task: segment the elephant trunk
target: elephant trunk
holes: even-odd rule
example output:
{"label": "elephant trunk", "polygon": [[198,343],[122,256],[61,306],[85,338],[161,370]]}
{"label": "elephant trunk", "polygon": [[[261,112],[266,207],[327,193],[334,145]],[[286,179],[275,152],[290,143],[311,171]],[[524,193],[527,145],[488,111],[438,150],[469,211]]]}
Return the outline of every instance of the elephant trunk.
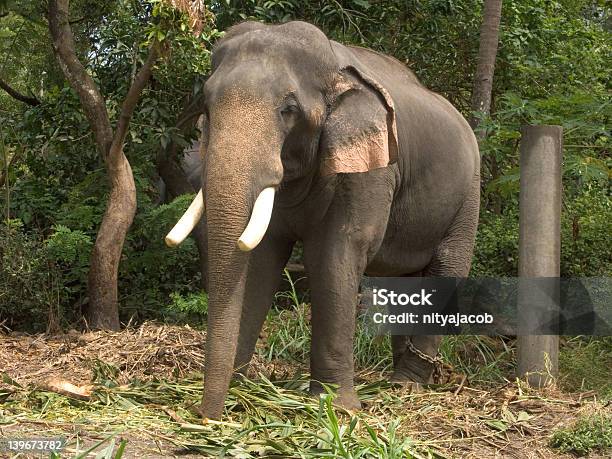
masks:
{"label": "elephant trunk", "polygon": [[252,211],[249,218],[250,207],[244,193],[236,192],[236,188],[230,187],[234,196],[217,199],[212,196],[207,201],[208,244],[209,254],[209,280],[208,317],[206,349],[204,393],[200,410],[204,418],[218,419],[222,414],[224,402],[234,370],[233,365],[235,360],[250,252],[263,238],[270,219],[275,188],[269,187],[262,191],[252,207]]}
{"label": "elephant trunk", "polygon": [[239,250],[237,241],[247,224],[249,210],[244,198],[218,200],[211,196],[207,201],[207,213],[209,260],[208,285],[209,290],[207,335],[205,353],[205,373],[204,392],[200,412],[204,418],[217,419],[221,417],[225,399],[233,372],[233,368],[236,352],[248,264],[250,253]]}
{"label": "elephant trunk", "polygon": [[[246,280],[251,250],[257,246],[264,236],[271,216],[275,189],[282,179],[282,165],[280,159],[281,141],[269,135],[257,142],[257,135],[251,136],[251,143],[247,146],[243,143],[237,144],[234,138],[227,141],[227,134],[224,139],[212,146],[207,152],[207,162],[204,195],[207,222],[209,263],[208,268],[208,318],[205,357],[205,375],[204,392],[200,412],[204,418],[218,418],[222,415],[224,403],[234,369],[243,303],[244,303]],[[232,154],[228,161],[228,152],[241,152]]]}
{"label": "elephant trunk", "polygon": [[248,224],[251,208],[250,184],[246,182],[240,183],[225,175],[221,176],[209,171],[205,192],[209,259],[208,268],[208,315],[206,348],[204,393],[200,410],[203,417],[217,419],[222,415],[224,402],[232,376],[241,316],[247,270],[250,253],[240,250],[237,242]]}

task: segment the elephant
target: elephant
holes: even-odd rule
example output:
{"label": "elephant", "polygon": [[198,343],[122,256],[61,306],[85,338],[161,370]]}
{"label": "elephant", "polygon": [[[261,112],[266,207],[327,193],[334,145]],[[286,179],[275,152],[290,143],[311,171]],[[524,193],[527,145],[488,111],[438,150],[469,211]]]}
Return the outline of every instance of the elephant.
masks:
{"label": "elephant", "polygon": [[[202,187],[202,163],[199,152],[200,148],[200,143],[196,140],[191,143],[184,151],[179,165],[185,177],[185,179],[193,189],[198,190]],[[158,194],[157,204],[164,204],[170,202],[172,197],[169,192],[168,194],[167,185],[160,176],[155,183]]]}
{"label": "elephant", "polygon": [[[207,224],[209,301],[203,398],[198,412],[205,418],[221,418],[231,378],[246,371],[283,269],[296,242],[301,240],[311,296],[312,340],[310,359],[310,393],[319,394],[327,383],[336,386],[335,403],[348,409],[358,409],[361,405],[354,387],[353,343],[360,276],[468,276],[479,215],[480,159],[477,141],[466,119],[443,97],[426,89],[412,72],[396,59],[362,47],[346,46],[328,38],[319,28],[306,22],[296,21],[272,25],[246,21],[231,27],[212,49],[211,72],[204,86],[202,160],[202,189],[165,240],[170,247],[181,242],[204,215]],[[394,370],[390,380],[402,383],[430,382],[441,337],[396,337],[392,339]]]}

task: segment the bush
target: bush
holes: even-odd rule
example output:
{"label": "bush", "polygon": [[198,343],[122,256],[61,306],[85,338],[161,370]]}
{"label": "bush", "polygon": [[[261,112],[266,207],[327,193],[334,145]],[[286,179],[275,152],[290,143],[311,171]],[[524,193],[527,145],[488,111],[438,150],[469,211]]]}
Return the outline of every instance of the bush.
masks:
{"label": "bush", "polygon": [[45,246],[47,255],[50,261],[54,262],[56,267],[62,274],[64,285],[66,295],[73,297],[77,295],[83,298],[85,295],[84,287],[87,282],[87,277],[89,265],[89,259],[93,246],[93,242],[90,236],[79,230],[74,230],[62,225],[57,225],[54,229],[53,233],[46,241]]}
{"label": "bush", "polygon": [[569,197],[565,200],[562,212],[562,237],[561,268],[562,276],[567,277],[612,276],[612,248],[610,244],[610,234],[612,234],[612,198],[608,190],[594,184],[588,184],[574,197]]}
{"label": "bush", "polygon": [[[612,250],[609,244],[609,236],[612,232],[612,198],[608,192],[596,183],[588,183],[573,194],[565,193],[563,200],[562,219],[561,277],[591,277],[610,276],[612,272]],[[499,215],[485,209],[481,213],[471,274],[472,276],[491,277],[518,276],[518,262],[519,212],[517,203],[512,203]]]}
{"label": "bush", "polygon": [[208,299],[207,294],[203,292],[199,293],[191,293],[184,295],[175,292],[170,294],[170,298],[171,302],[165,307],[169,315],[173,314],[183,319],[189,323],[198,323],[203,324],[206,319],[208,310]]}
{"label": "bush", "polygon": [[168,248],[164,242],[164,237],[188,207],[194,195],[182,195],[170,203],[156,206],[149,202],[139,202],[140,210],[136,216],[124,248],[124,257],[120,266],[119,287],[122,295],[120,314],[124,320],[134,319],[141,320],[156,318],[174,318],[186,312],[196,313],[200,311],[187,311],[175,307],[178,303],[170,298],[172,293],[177,298],[197,293],[201,290],[201,278],[198,253],[194,239],[190,237],[177,248]]}
{"label": "bush", "polygon": [[555,448],[559,449],[563,452],[576,454],[580,456],[584,456],[596,450],[606,450],[612,447],[612,417],[601,415],[592,417],[580,419],[573,427],[566,429],[556,431],[551,438],[550,445]]}
{"label": "bush", "polygon": [[18,220],[11,220],[0,224],[0,322],[10,328],[25,328],[38,331],[48,328],[56,329],[63,316],[64,308],[68,303],[61,270],[49,257],[46,245],[43,240],[35,235],[24,232],[22,222]]}
{"label": "bush", "polygon": [[500,215],[497,215],[485,210],[481,214],[471,272],[471,276],[478,277],[493,277],[516,276],[518,261],[518,238],[519,234],[518,219],[518,209],[515,208]]}

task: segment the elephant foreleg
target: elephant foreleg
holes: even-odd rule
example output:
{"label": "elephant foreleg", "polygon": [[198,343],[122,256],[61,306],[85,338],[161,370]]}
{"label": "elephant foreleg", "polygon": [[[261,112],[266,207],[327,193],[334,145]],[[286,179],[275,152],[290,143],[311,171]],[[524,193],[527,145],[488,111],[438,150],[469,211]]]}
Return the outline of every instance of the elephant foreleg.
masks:
{"label": "elephant foreleg", "polygon": [[270,238],[266,238],[253,252],[250,259],[242,311],[236,357],[234,363],[235,372],[246,375],[263,323],[272,304],[276,292],[280,283],[282,271],[290,256],[293,242],[284,240],[282,241]]}
{"label": "elephant foreleg", "polygon": [[314,394],[323,393],[322,383],[329,383],[339,386],[336,403],[348,409],[358,409],[361,405],[353,386],[354,369],[353,348],[358,288],[361,275],[365,266],[365,255],[357,253],[347,246],[341,247],[338,242],[333,249],[333,256],[328,252],[326,257],[308,255],[309,247],[305,244],[305,260],[311,289],[312,311],[312,340],[310,364],[311,374],[310,392]]}
{"label": "elephant foreleg", "polygon": [[390,212],[393,195],[392,185],[394,181],[393,171],[382,167],[367,174],[347,174],[336,182],[335,198],[328,208],[325,219],[304,242],[304,257],[311,290],[312,310],[312,339],[310,365],[311,371],[311,392],[317,393],[322,391],[321,383],[331,383],[339,386],[336,403],[348,409],[354,409],[362,406],[353,387],[354,369],[353,349],[359,286],[362,274],[381,246]]}

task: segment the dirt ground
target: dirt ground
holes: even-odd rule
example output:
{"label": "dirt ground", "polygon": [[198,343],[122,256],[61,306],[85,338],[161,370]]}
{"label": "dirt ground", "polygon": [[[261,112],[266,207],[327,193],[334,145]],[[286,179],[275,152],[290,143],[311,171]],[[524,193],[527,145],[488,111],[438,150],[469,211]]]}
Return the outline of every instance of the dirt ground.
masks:
{"label": "dirt ground", "polygon": [[[89,446],[108,438],[109,432],[119,432],[115,440],[128,439],[128,446],[123,457],[207,457],[206,449],[190,450],[189,442],[181,432],[197,436],[197,417],[190,415],[201,391],[204,333],[187,326],[171,326],[148,323],[138,327],[130,327],[120,332],[74,332],[55,336],[14,333],[0,335],[0,438],[66,437],[69,445],[61,457],[73,457],[77,450],[76,441]],[[462,375],[448,375],[446,383],[417,393],[404,389],[375,385],[381,377],[379,372],[364,370],[358,374],[360,382],[373,384],[374,389],[366,394],[362,415],[381,423],[376,431],[383,437],[390,434],[384,428],[395,419],[401,420],[397,433],[412,439],[416,450],[424,446],[431,457],[502,458],[531,458],[574,457],[561,454],[549,447],[550,434],[556,429],[569,425],[582,416],[612,412],[609,403],[600,401],[594,391],[570,394],[552,388],[537,392],[516,383],[509,383],[488,389],[473,386]],[[252,374],[260,373],[271,379],[305,370],[285,362],[268,362],[257,356]],[[222,427],[233,427],[240,414],[233,415]],[[147,387],[158,396],[147,396]],[[590,457],[610,457],[592,453]]]}

